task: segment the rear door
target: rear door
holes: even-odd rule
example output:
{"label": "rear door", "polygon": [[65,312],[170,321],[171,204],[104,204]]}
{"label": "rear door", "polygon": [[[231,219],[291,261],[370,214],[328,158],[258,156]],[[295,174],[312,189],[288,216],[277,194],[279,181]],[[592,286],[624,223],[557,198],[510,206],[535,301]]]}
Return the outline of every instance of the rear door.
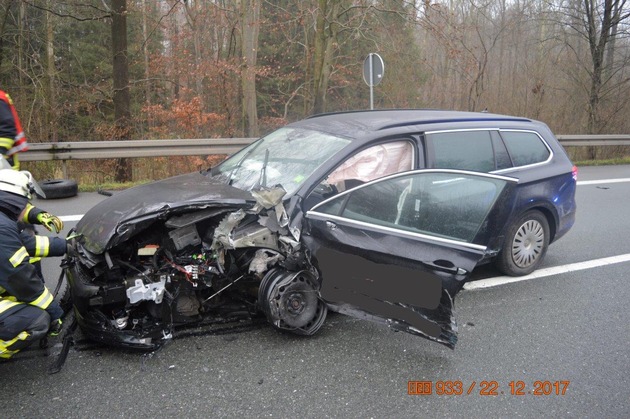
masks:
{"label": "rear door", "polygon": [[499,231],[509,214],[509,202],[517,180],[501,176],[453,170],[420,170],[393,175],[365,184],[328,199],[307,212],[307,227],[304,239],[313,252],[322,276],[321,296],[332,309],[353,316],[385,323],[392,327],[454,347],[457,329],[453,314],[453,299],[474,267],[486,255],[486,245],[493,231]]}

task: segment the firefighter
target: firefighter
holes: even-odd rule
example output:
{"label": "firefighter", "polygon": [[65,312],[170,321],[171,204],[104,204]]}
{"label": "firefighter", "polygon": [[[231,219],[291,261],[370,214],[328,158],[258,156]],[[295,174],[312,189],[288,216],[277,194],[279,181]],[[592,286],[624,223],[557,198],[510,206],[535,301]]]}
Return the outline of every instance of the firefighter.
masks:
{"label": "firefighter", "polygon": [[28,149],[28,144],[18,116],[10,96],[5,92],[0,89],[0,153],[6,158],[9,163],[15,170],[19,170],[19,164],[18,153]]}
{"label": "firefighter", "polygon": [[[5,92],[0,89],[0,152],[14,170],[19,170],[20,166],[18,157],[18,153],[28,149],[28,144],[18,116],[10,96]],[[37,209],[29,203],[27,209],[21,222],[28,224],[40,224],[50,231],[59,233],[63,227],[62,221],[58,218],[42,210]]]}
{"label": "firefighter", "polygon": [[30,173],[3,168],[0,172],[0,229],[3,233],[0,237],[0,358],[9,358],[20,350],[49,334],[56,335],[61,329],[62,310],[44,284],[43,279],[37,273],[35,268],[29,261],[29,256],[41,257],[50,256],[63,256],[66,251],[66,241],[57,237],[34,236],[18,230],[18,220],[24,219],[33,189],[33,182]]}
{"label": "firefighter", "polygon": [[[16,110],[10,97],[6,92],[0,90],[0,152],[6,159],[9,165],[15,170],[19,170],[20,166],[18,157],[18,153],[28,150],[28,144]],[[42,224],[48,231],[59,233],[63,227],[63,222],[57,217],[43,210],[36,208],[29,203],[26,212],[18,224],[19,230],[27,233],[33,236],[37,234],[33,224]],[[39,275],[42,277],[41,266],[32,260]]]}

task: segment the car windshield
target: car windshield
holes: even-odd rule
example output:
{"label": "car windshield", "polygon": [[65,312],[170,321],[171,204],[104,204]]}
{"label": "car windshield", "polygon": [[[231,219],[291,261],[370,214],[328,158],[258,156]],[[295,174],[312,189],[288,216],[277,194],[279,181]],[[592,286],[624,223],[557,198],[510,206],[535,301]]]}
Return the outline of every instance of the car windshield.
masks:
{"label": "car windshield", "polygon": [[249,190],[259,186],[269,186],[282,185],[288,194],[292,194],[315,170],[349,143],[350,140],[320,132],[299,128],[284,127],[262,138],[251,145],[236,153],[216,168],[215,174],[219,174],[226,177],[228,183],[240,189]]}

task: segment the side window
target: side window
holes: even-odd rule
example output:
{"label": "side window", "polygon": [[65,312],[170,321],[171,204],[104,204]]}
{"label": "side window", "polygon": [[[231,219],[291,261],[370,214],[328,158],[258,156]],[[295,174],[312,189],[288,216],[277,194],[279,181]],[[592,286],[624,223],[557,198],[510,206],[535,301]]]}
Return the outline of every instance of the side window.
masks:
{"label": "side window", "polygon": [[522,166],[546,161],[550,155],[550,151],[542,140],[537,134],[530,132],[502,131],[501,135],[513,162],[514,166]]}
{"label": "side window", "polygon": [[428,134],[427,139],[432,155],[430,166],[434,168],[457,169],[485,172],[489,172],[495,170],[495,162],[491,136],[489,131],[466,131],[462,132],[449,132]]}
{"label": "side window", "polygon": [[329,184],[334,185],[341,191],[369,181],[395,173],[412,170],[413,166],[414,147],[410,141],[406,140],[380,144],[370,147],[356,154],[348,159],[337,168],[328,176],[327,181]]}
{"label": "side window", "polygon": [[403,175],[371,184],[353,191],[348,195],[338,197],[315,209],[315,211],[382,226],[466,242],[472,242],[506,183],[504,180],[486,177],[443,173],[417,173],[408,175]]}
{"label": "side window", "polygon": [[410,178],[403,177],[379,182],[359,189],[351,193],[341,215],[348,218],[361,221],[370,222],[381,225],[393,225],[398,218],[399,208],[399,202],[405,191],[410,186]]}

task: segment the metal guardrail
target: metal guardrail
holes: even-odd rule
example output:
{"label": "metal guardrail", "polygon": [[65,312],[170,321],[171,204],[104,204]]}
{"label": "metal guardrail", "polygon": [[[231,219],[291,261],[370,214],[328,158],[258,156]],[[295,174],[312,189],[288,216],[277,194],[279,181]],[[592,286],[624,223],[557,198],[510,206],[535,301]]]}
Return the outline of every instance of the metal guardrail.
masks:
{"label": "metal guardrail", "polygon": [[[219,139],[180,139],[156,140],[104,141],[70,142],[52,143],[34,143],[29,145],[29,150],[20,155],[20,161],[39,161],[89,159],[155,157],[193,155],[232,154],[256,140],[255,138],[223,138]],[[563,146],[597,146],[630,145],[630,135],[557,135],[558,139]]]}
{"label": "metal guardrail", "polygon": [[619,135],[615,134],[613,135],[558,135],[557,137],[560,143],[564,146],[625,146],[630,145],[630,135]]}
{"label": "metal guardrail", "polygon": [[29,150],[20,154],[20,161],[39,161],[89,159],[154,157],[219,154],[232,154],[253,142],[256,138],[231,138],[227,139],[184,139],[150,140],[106,141],[67,142],[53,143],[29,143]]}

